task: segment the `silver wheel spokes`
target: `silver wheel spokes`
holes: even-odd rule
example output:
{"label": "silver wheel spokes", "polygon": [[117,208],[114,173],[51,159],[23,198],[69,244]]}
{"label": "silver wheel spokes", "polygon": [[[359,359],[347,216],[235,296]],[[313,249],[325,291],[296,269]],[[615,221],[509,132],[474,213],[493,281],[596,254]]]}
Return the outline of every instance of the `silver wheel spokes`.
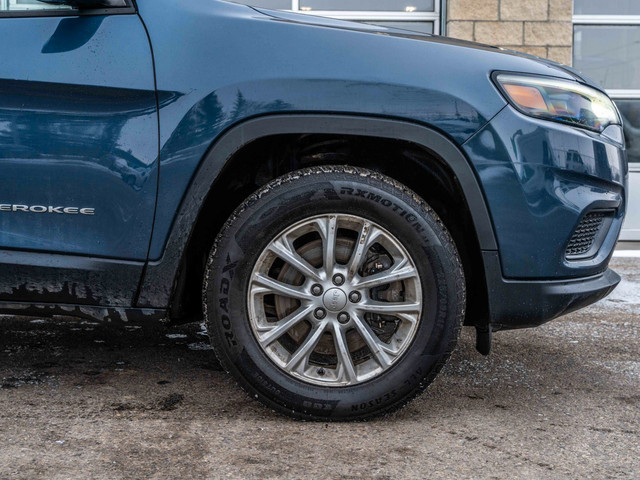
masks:
{"label": "silver wheel spokes", "polygon": [[406,249],[388,232],[373,222],[351,215],[330,214],[311,218],[294,225],[271,241],[261,255],[252,274],[248,292],[248,304],[252,328],[263,350],[280,368],[304,381],[327,386],[341,386],[357,384],[375,377],[391,367],[406,350],[415,336],[421,314],[421,285],[416,268]]}

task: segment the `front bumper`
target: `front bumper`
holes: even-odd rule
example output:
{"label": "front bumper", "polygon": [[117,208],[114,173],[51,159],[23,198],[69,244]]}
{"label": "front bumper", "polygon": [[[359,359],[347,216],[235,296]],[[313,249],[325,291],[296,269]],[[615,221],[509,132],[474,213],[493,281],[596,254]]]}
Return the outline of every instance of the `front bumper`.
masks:
{"label": "front bumper", "polygon": [[534,281],[504,279],[501,273],[500,261],[497,252],[483,252],[488,292],[490,320],[492,331],[532,327],[537,326],[560,316],[585,307],[606,297],[620,283],[620,277],[610,268],[600,274],[583,278],[573,279]]}
{"label": "front bumper", "polygon": [[[507,106],[463,146],[479,179],[493,223],[503,276],[515,280],[548,280],[587,277],[600,274],[605,271],[619,235],[626,207],[626,187],[628,180],[625,146],[603,135],[570,126],[528,117]],[[585,214],[605,208],[611,217],[598,248],[590,258],[571,259],[567,253],[570,242]]]}
{"label": "front bumper", "polygon": [[[478,177],[492,218],[498,251],[483,251],[489,310],[489,322],[494,330],[533,327],[595,302],[607,296],[621,280],[608,266],[620,232],[627,202],[628,169],[624,145],[607,136],[574,127],[528,117],[507,106],[476,134],[463,145]],[[590,213],[607,211],[608,218],[583,256],[575,256],[572,246],[584,220]]]}

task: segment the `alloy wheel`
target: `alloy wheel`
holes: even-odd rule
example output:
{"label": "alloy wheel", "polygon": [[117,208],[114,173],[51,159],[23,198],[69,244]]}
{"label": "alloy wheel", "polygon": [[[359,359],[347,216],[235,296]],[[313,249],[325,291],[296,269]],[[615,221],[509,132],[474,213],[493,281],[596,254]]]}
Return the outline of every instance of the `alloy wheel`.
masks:
{"label": "alloy wheel", "polygon": [[289,374],[307,383],[331,387],[355,385],[374,378],[391,368],[405,353],[415,336],[422,313],[421,283],[415,264],[404,246],[389,232],[374,222],[354,215],[328,214],[309,218],[295,224],[271,240],[261,254],[253,270],[247,293],[251,327],[260,346],[269,359]]}

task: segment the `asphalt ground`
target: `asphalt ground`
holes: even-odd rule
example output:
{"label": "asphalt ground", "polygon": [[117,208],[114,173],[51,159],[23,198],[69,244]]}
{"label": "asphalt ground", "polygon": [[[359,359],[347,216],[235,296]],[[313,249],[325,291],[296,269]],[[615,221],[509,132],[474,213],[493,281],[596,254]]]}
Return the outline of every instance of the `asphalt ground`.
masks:
{"label": "asphalt ground", "polygon": [[368,479],[446,478],[547,479],[592,479],[625,478],[640,479],[640,258],[616,258],[612,265],[624,277],[620,286],[607,300],[536,329],[496,333],[492,355],[483,357],[474,350],[474,330],[464,329],[458,348],[443,372],[425,394],[396,414],[364,423],[329,424],[300,422],[279,416],[245,395],[219,368],[200,325],[194,324],[172,329],[113,326],[70,319],[0,318],[0,478],[92,479],[203,478],[267,479],[271,478]]}

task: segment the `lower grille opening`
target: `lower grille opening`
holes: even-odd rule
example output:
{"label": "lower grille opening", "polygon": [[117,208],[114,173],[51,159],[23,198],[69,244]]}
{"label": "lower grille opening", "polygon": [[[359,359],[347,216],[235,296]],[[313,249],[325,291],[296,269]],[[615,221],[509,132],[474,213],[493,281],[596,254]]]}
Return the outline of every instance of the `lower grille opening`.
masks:
{"label": "lower grille opening", "polygon": [[580,222],[568,244],[565,255],[568,260],[578,260],[591,258],[596,255],[605,237],[614,215],[614,211],[594,211],[586,214]]}

